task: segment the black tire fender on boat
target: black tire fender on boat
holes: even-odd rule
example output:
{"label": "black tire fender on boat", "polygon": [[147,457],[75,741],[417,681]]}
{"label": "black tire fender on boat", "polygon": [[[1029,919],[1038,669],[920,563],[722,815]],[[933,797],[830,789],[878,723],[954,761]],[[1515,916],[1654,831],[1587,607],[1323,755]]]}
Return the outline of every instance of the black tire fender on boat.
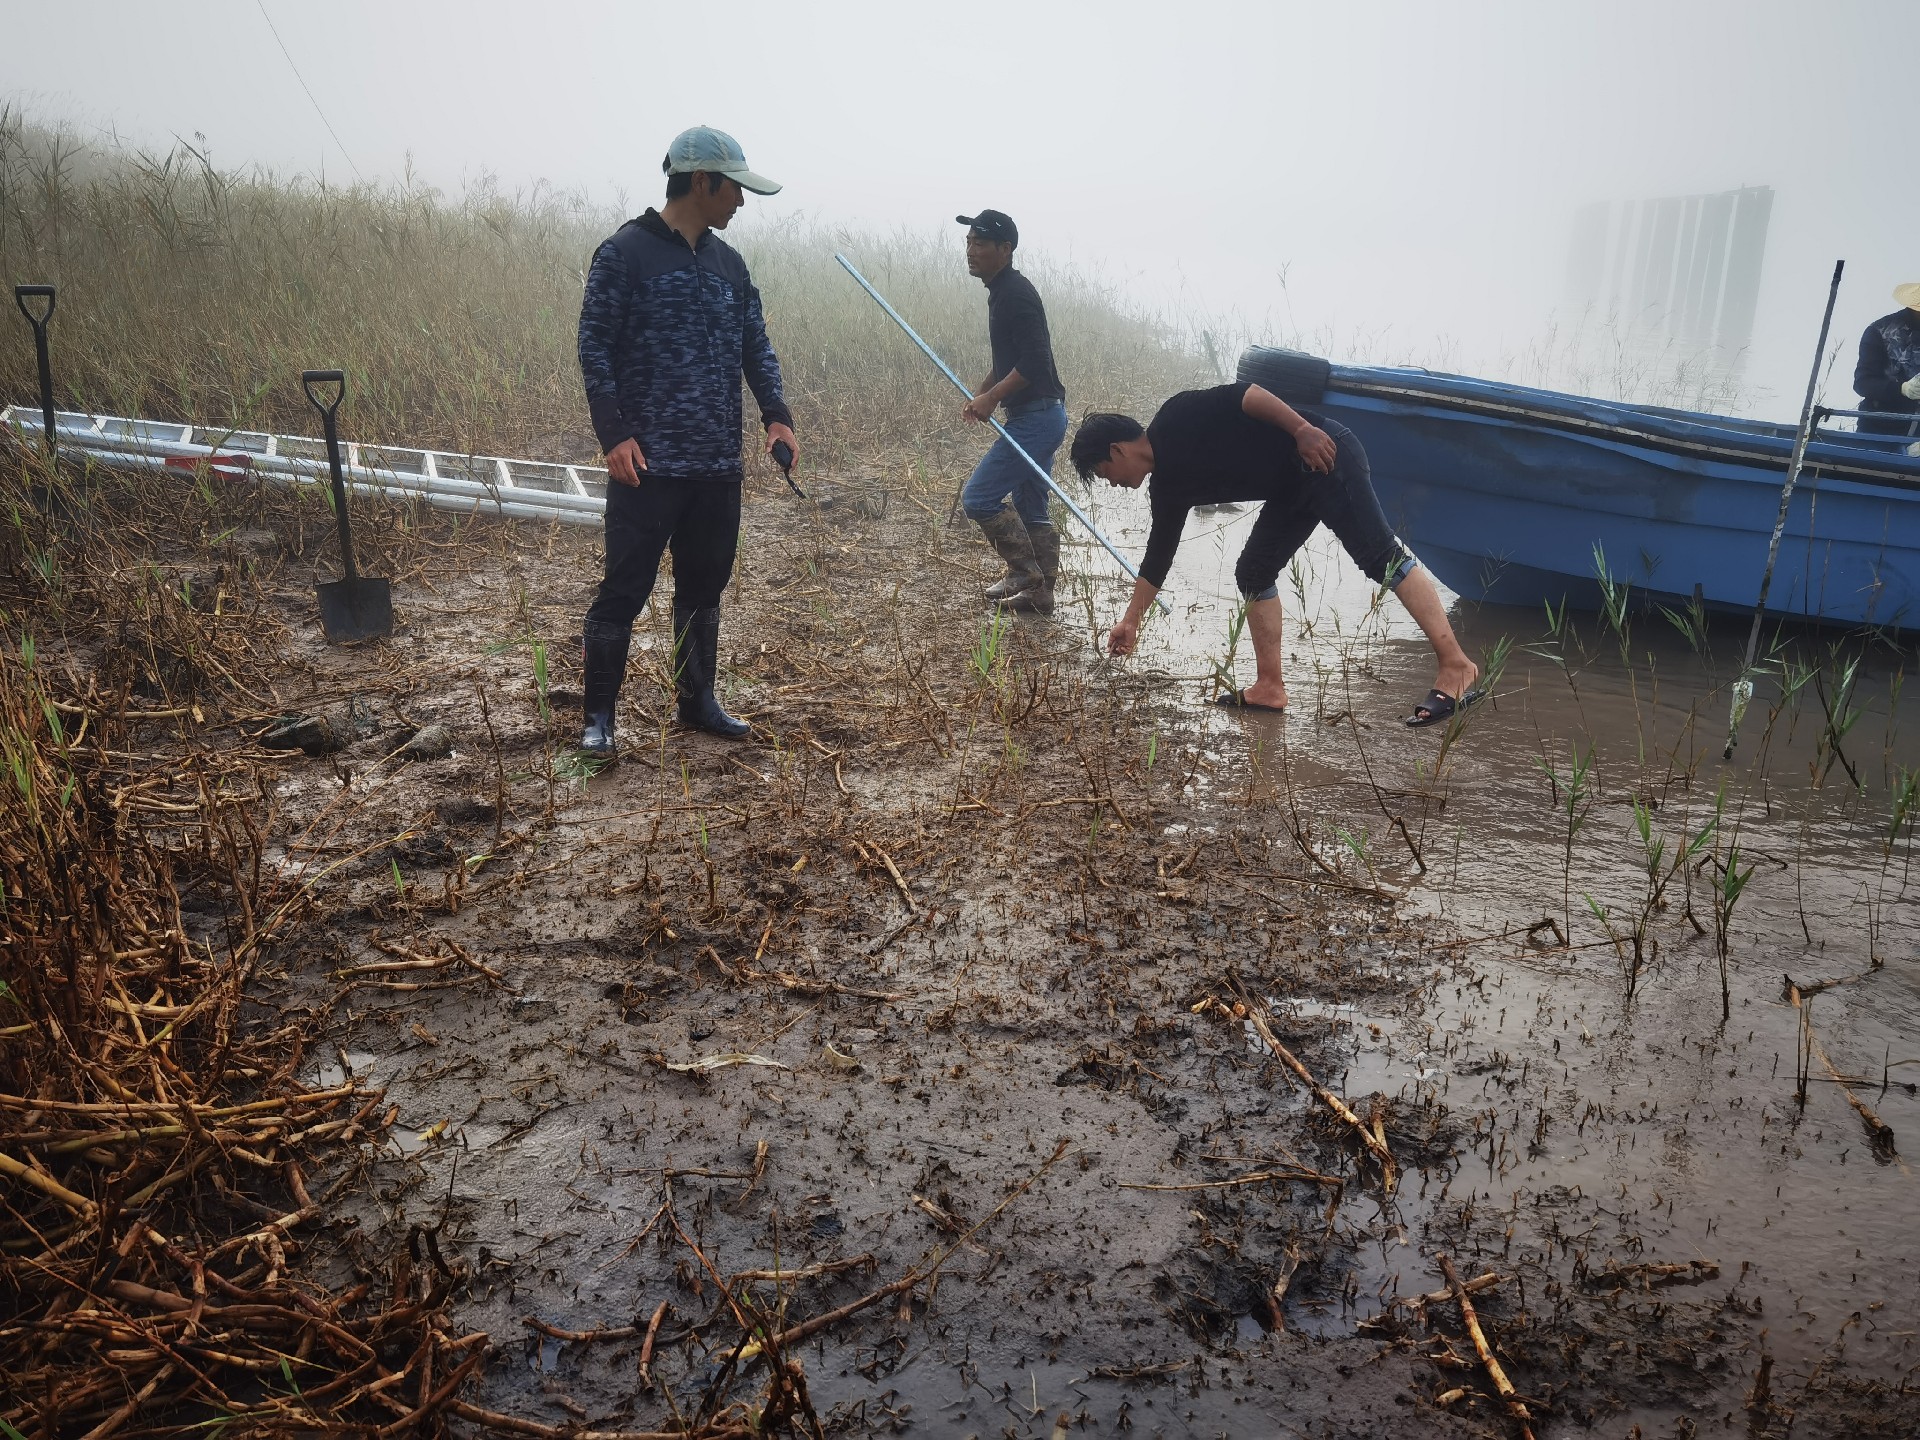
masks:
{"label": "black tire fender on boat", "polygon": [[1316,404],[1322,400],[1330,380],[1329,361],[1298,351],[1276,347],[1254,346],[1246,349],[1238,360],[1236,381],[1254,383],[1288,403]]}

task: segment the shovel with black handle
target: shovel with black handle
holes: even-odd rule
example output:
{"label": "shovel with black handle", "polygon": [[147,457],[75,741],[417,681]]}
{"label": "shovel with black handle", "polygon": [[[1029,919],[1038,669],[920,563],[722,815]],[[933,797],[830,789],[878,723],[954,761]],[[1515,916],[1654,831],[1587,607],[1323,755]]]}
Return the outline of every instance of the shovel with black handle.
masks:
{"label": "shovel with black handle", "polygon": [[[362,577],[357,571],[348,510],[348,500],[335,418],[345,395],[344,373],[338,370],[303,371],[302,383],[309,400],[322,414],[331,475],[331,483],[342,557],[343,579],[316,585],[324,635],[330,643],[345,643],[390,635],[393,629],[390,583],[386,578]],[[338,388],[329,401],[316,392],[315,385],[334,385]]]}
{"label": "shovel with black handle", "polygon": [[[21,284],[14,287],[17,306],[32,326],[34,334],[46,453],[51,456],[56,450],[56,414],[54,406],[47,328],[55,307],[56,293],[54,286],[42,284]],[[45,310],[37,316],[28,304],[29,298],[45,300]]]}

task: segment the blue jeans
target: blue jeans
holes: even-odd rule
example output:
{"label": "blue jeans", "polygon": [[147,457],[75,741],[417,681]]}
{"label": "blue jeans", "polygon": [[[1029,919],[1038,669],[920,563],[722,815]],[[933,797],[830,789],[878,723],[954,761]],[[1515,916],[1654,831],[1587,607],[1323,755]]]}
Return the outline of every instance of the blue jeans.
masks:
{"label": "blue jeans", "polygon": [[[977,464],[962,491],[964,514],[979,523],[990,519],[1010,496],[1018,516],[1029,528],[1048,523],[1049,488],[1005,438],[998,438]],[[1050,473],[1055,453],[1065,437],[1068,420],[1063,401],[1049,401],[1016,415],[1010,413],[1002,423],[1011,436],[1041,468]]]}

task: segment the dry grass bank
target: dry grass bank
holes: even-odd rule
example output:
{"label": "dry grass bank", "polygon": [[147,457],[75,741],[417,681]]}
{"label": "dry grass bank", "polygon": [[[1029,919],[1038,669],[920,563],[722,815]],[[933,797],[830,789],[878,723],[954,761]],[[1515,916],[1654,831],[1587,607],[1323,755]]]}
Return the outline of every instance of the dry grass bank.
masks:
{"label": "dry grass bank", "polygon": [[[342,367],[352,382],[346,423],[354,438],[538,458],[588,459],[594,451],[575,355],[578,308],[589,256],[623,218],[542,186],[510,195],[482,185],[454,198],[414,184],[342,187],[220,168],[185,144],[165,154],[99,147],[0,109],[0,275],[8,283],[55,283],[61,292],[52,334],[59,403],[92,410],[308,433],[316,422],[296,383],[302,368]],[[958,436],[957,397],[831,259],[843,249],[964,375],[985,369],[984,296],[964,270],[958,236],[860,233],[748,214],[730,238],[747,256],[762,292],[804,445],[823,464],[923,455]],[[1076,403],[1149,405],[1208,374],[1175,326],[1135,312],[1093,278],[1050,268],[1041,254],[1031,261],[1048,298],[1061,368]],[[25,401],[37,394],[32,344],[17,316],[0,351],[0,396]]]}

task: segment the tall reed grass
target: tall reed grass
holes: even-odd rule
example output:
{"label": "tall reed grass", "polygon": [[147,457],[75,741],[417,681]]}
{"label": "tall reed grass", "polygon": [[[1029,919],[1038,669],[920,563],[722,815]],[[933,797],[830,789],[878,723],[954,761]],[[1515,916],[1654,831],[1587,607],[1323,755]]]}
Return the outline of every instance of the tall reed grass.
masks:
{"label": "tall reed grass", "polygon": [[[317,423],[297,385],[302,368],[342,367],[351,385],[345,423],[353,439],[583,461],[596,454],[573,349],[585,268],[596,245],[624,218],[542,185],[510,194],[485,181],[452,198],[413,182],[346,186],[222,168],[191,143],[158,153],[91,142],[0,108],[0,280],[60,287],[52,333],[59,404],[88,410],[308,433]],[[831,259],[843,249],[966,379],[986,371],[985,293],[965,272],[959,235],[873,234],[748,213],[729,236],[754,268],[804,444],[817,461],[883,463],[941,450],[961,439],[958,396]],[[1070,404],[1145,408],[1213,373],[1183,326],[1133,310],[1097,280],[1038,260],[1032,269],[1045,295]],[[29,402],[37,388],[29,332],[19,320],[0,326],[0,396]]]}

